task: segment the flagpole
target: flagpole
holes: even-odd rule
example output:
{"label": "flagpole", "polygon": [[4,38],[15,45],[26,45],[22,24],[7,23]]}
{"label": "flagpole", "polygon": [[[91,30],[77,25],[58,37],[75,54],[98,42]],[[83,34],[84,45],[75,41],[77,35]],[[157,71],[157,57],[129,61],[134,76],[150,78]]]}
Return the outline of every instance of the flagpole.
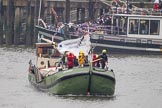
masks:
{"label": "flagpole", "polygon": [[42,0],[40,0],[39,9],[38,20],[38,24],[39,26],[39,21],[41,12]]}

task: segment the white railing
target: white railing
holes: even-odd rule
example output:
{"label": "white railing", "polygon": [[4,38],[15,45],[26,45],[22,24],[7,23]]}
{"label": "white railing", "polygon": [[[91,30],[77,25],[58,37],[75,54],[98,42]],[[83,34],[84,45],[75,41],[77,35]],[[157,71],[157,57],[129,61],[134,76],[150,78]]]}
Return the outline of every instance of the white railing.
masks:
{"label": "white railing", "polygon": [[152,8],[136,8],[128,9],[128,13],[127,10],[127,8],[117,7],[112,7],[111,9],[113,10],[111,11],[114,15],[115,13],[119,14],[123,14],[127,13],[131,14],[144,15],[151,15],[158,16],[162,16],[162,9],[159,9],[155,10]]}

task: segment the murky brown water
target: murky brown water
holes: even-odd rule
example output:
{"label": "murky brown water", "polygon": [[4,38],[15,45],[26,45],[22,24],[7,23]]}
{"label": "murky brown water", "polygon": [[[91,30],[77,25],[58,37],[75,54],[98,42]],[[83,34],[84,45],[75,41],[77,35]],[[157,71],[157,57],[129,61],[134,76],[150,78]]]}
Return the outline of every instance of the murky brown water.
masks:
{"label": "murky brown water", "polygon": [[116,75],[116,89],[115,94],[113,98],[101,97],[64,97],[52,96],[47,93],[41,92],[37,90],[32,86],[30,84],[27,77],[28,63],[30,59],[35,60],[35,55],[34,50],[30,49],[12,48],[0,48],[0,108],[161,108],[162,106],[162,100],[161,102],[162,96],[162,56],[157,56],[123,55],[112,55],[109,59],[109,67],[113,69]]}

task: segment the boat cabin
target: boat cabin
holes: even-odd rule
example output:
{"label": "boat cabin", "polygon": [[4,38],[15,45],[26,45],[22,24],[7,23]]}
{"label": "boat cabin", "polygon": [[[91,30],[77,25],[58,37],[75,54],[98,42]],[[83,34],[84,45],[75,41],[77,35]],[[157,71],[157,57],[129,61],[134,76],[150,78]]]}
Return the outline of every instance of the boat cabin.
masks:
{"label": "boat cabin", "polygon": [[38,68],[47,68],[55,66],[55,63],[59,61],[60,61],[60,54],[58,50],[53,48],[53,46],[49,43],[36,43],[36,54],[37,58],[36,65]]}
{"label": "boat cabin", "polygon": [[158,39],[162,39],[162,31],[160,31],[160,27],[162,27],[162,16],[143,15],[126,14],[117,14],[113,16],[113,26],[115,26],[116,34],[117,35],[125,35],[129,37],[133,37],[148,38]]}

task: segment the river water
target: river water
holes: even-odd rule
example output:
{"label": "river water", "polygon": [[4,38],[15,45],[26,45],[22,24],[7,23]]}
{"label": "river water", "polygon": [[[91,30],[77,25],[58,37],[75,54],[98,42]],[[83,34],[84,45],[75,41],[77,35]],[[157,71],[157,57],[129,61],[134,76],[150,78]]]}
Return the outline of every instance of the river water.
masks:
{"label": "river water", "polygon": [[109,68],[113,69],[115,73],[116,77],[116,89],[115,93],[113,97],[98,97],[84,96],[80,97],[74,96],[64,97],[54,96],[44,92],[39,91],[32,86],[28,81],[28,63],[31,58],[35,62],[35,49],[9,48],[0,48],[0,108],[161,108],[162,106],[162,100],[161,102],[162,96],[162,56],[148,55],[110,55],[109,62]]}

